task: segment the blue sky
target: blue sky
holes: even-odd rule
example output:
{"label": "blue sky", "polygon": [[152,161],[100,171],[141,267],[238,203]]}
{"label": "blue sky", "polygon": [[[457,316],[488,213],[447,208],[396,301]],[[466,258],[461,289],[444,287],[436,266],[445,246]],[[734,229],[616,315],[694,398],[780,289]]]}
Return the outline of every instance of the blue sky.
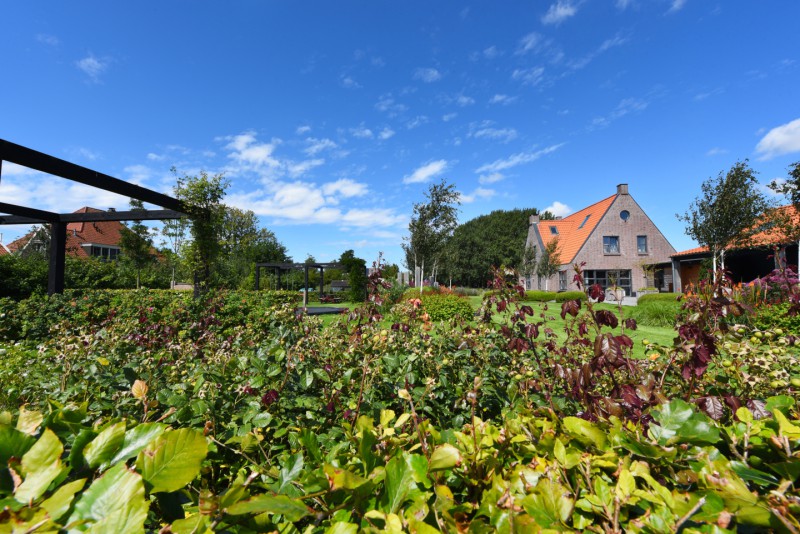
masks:
{"label": "blue sky", "polygon": [[[183,173],[224,172],[231,183],[226,202],[255,211],[298,261],[310,254],[325,262],[351,248],[370,262],[382,250],[390,262],[402,262],[401,244],[414,203],[421,201],[430,183],[444,178],[462,192],[461,221],[498,209],[536,207],[566,214],[613,194],[617,183],[629,183],[631,193],[678,251],[694,246],[674,214],[685,211],[704,180],[730,168],[737,160],[749,158],[763,184],[786,175],[787,165],[800,159],[800,45],[796,30],[800,3],[791,1],[697,0],[551,0],[519,2],[288,2],[266,1],[212,2],[15,2],[4,5],[4,28],[0,35],[0,137],[160,191],[171,191],[173,165]],[[70,212],[84,205],[124,208],[128,200],[5,165],[0,186],[0,201]],[[4,227],[6,243],[25,229]]]}

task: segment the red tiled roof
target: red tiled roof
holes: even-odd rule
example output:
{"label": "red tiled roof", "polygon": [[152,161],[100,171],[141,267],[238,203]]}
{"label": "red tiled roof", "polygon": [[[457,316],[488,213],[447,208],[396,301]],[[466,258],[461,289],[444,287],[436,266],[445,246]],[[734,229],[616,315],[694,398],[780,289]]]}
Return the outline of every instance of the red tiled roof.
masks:
{"label": "red tiled roof", "polygon": [[700,246],[673,254],[671,257],[676,257],[685,256],[704,253],[710,253],[708,247],[704,246]]}
{"label": "red tiled roof", "polygon": [[10,253],[6,247],[6,246],[1,243],[0,244],[0,256],[2,256],[10,254]]}
{"label": "red tiled roof", "polygon": [[[545,246],[556,238],[558,239],[562,265],[571,263],[587,239],[611,205],[617,195],[615,194],[592,205],[559,220],[541,220],[538,225],[540,235]],[[551,231],[551,227],[557,228],[557,235]]]}

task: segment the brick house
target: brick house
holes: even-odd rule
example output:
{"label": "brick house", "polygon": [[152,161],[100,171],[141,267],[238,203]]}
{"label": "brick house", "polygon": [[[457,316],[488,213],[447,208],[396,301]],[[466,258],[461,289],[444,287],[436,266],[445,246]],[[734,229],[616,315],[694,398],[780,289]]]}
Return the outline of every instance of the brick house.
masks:
{"label": "brick house", "polygon": [[[66,254],[70,256],[85,258],[93,257],[106,260],[116,260],[120,253],[121,232],[124,225],[117,221],[102,221],[100,222],[75,222],[67,224]],[[35,228],[22,237],[8,244],[8,250],[12,253],[20,254],[35,253],[46,253],[49,240],[48,228],[45,226]],[[83,207],[74,213],[96,213],[104,211],[89,207]]]}
{"label": "brick house", "polygon": [[605,289],[615,285],[624,289],[626,296],[635,296],[645,288],[654,287],[660,291],[673,291],[671,255],[676,251],[629,193],[627,184],[619,184],[615,194],[570,215],[556,220],[540,220],[536,214],[530,218],[526,247],[535,247],[538,256],[548,243],[557,240],[561,263],[558,273],[549,279],[537,280],[535,275],[521,281],[526,289],[575,290],[573,264],[584,262],[584,282],[587,286],[597,283]]}

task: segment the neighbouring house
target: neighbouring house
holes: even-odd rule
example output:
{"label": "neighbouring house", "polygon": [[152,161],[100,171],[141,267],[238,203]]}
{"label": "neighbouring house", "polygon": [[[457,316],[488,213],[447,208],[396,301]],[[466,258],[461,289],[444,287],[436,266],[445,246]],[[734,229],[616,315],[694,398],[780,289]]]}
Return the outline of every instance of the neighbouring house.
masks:
{"label": "neighbouring house", "polygon": [[0,256],[8,255],[11,253],[10,252],[6,246],[0,242]]}
{"label": "neighbouring house", "polygon": [[[772,218],[768,215],[756,223],[755,229],[756,233],[748,238],[744,243],[726,248],[722,255],[724,264],[719,266],[727,272],[734,282],[742,282],[746,283],[763,276],[780,267],[789,267],[796,272],[799,262],[797,236],[789,236],[782,228],[782,222],[788,222],[795,227],[800,227],[800,214],[794,206],[782,206],[771,211]],[[671,256],[675,275],[675,291],[682,291],[691,284],[697,284],[701,277],[704,264],[709,270],[711,253],[708,247],[702,246],[678,252]]]}
{"label": "neighbouring house", "polygon": [[[99,222],[75,222],[67,224],[66,254],[69,256],[86,258],[93,257],[105,260],[113,260],[118,258],[121,249],[119,245],[121,238],[121,231],[125,226],[117,221],[103,221]],[[7,247],[11,253],[23,255],[31,253],[39,253],[46,254],[50,238],[48,225],[35,228],[22,237],[10,243]],[[89,207],[83,207],[74,213],[95,213],[104,211]]]}
{"label": "neighbouring house", "polygon": [[526,246],[535,248],[538,260],[546,245],[557,240],[557,249],[560,256],[560,265],[556,274],[547,279],[540,279],[535,275],[521,281],[526,289],[575,290],[573,265],[584,263],[583,274],[585,288],[596,283],[605,289],[615,286],[624,290],[626,296],[636,296],[646,290],[673,291],[672,262],[670,258],[676,251],[629,193],[627,184],[619,184],[615,194],[566,217],[541,221],[537,215],[531,216]]}

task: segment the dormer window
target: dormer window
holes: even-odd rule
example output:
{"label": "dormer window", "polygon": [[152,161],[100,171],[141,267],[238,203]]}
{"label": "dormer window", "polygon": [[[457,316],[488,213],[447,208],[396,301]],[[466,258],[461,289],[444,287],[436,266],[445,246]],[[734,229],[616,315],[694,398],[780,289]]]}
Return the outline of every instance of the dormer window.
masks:
{"label": "dormer window", "polygon": [[557,235],[559,234],[558,229],[556,226],[550,226],[550,231],[552,235]]}

